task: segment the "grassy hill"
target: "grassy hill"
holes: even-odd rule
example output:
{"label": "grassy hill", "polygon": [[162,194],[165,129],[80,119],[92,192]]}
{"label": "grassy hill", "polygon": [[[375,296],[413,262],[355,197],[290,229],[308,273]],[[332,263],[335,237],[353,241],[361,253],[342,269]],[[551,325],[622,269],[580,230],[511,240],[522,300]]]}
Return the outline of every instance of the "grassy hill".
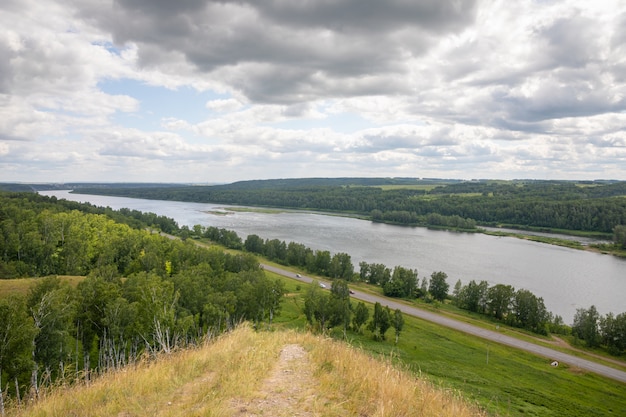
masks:
{"label": "grassy hill", "polygon": [[476,407],[464,401],[458,393],[439,389],[422,379],[391,365],[389,361],[378,361],[357,349],[325,337],[294,331],[256,332],[245,325],[197,349],[181,351],[114,373],[110,373],[84,385],[55,388],[44,394],[42,400],[25,408],[9,410],[8,417],[47,416],[253,416],[259,415],[278,416],[480,416],[485,414]]}

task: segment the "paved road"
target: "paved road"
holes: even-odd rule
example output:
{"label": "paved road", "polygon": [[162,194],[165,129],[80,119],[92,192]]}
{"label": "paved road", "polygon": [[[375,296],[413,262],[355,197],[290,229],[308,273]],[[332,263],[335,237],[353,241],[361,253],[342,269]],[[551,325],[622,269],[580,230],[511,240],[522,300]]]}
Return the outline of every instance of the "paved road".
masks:
{"label": "paved road", "polygon": [[[389,306],[392,310],[399,309],[404,313],[413,316],[438,324],[492,341],[523,350],[541,356],[577,367],[610,378],[626,383],[626,372],[571,355],[505,335],[495,331],[485,329],[444,316],[396,302],[390,299],[356,291],[351,296],[352,298],[373,303],[377,302]],[[312,278],[304,276],[297,277],[290,271],[268,265],[262,263],[263,269],[308,283],[313,282]]]}

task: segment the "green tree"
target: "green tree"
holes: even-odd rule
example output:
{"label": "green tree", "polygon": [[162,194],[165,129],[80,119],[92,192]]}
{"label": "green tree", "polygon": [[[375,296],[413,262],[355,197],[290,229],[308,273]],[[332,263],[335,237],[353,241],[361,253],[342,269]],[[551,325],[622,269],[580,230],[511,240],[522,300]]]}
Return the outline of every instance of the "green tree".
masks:
{"label": "green tree", "polygon": [[613,228],[614,240],[615,243],[623,248],[626,248],[626,225],[617,225]]}
{"label": "green tree", "polygon": [[370,284],[377,285],[384,287],[391,278],[391,270],[383,264],[369,264],[369,276],[367,280]]}
{"label": "green tree", "polygon": [[269,259],[273,261],[277,261],[281,263],[286,263],[287,255],[287,246],[285,242],[277,239],[270,240],[266,240],[264,246],[265,248],[264,253]]}
{"label": "green tree", "polygon": [[430,284],[428,290],[435,300],[444,301],[447,296],[449,288],[449,284],[447,282],[447,274],[443,272],[439,271],[440,272],[433,272],[431,275]]}
{"label": "green tree", "polygon": [[315,321],[318,325],[321,332],[325,332],[332,313],[330,298],[328,294],[321,289],[318,281],[314,280],[309,286],[305,295],[305,303],[304,311],[308,322],[311,326]]}
{"label": "green tree", "polygon": [[[31,318],[27,312],[25,305],[21,299],[12,297],[8,298],[0,297],[0,386],[4,387],[2,376],[5,375],[12,381],[25,374],[33,368],[33,341],[37,331]],[[0,415],[4,414],[4,390],[0,388]]]}
{"label": "green tree", "polygon": [[475,280],[471,280],[467,285],[463,287],[459,293],[457,304],[460,308],[479,313],[485,313],[488,301],[488,289],[489,289],[487,281],[482,281],[478,284]]}
{"label": "green tree", "polygon": [[361,327],[368,321],[369,317],[369,311],[367,307],[364,302],[359,302],[355,308],[353,318],[353,328],[359,333],[361,333]]}
{"label": "green tree", "polygon": [[329,268],[329,276],[336,279],[339,278],[347,281],[351,281],[353,277],[354,273],[354,268],[351,259],[350,255],[343,253],[337,253],[332,257],[331,262]]}
{"label": "green tree", "polygon": [[611,312],[604,317],[600,317],[600,331],[602,339],[602,343],[614,354],[622,354],[626,349],[626,313],[622,313],[614,316]]}
{"label": "green tree", "polygon": [[370,277],[370,267],[368,263],[363,261],[362,261],[358,263],[360,268],[359,275],[359,281],[364,282],[368,282]]}
{"label": "green tree", "polygon": [[581,340],[584,340],[589,347],[595,347],[599,345],[600,339],[599,325],[600,323],[600,316],[595,306],[592,305],[589,309],[581,308],[577,309],[572,327],[572,333]]}
{"label": "green tree", "polygon": [[255,234],[247,235],[244,245],[245,250],[253,253],[260,254],[264,254],[264,242],[262,238]]}
{"label": "green tree", "polygon": [[331,256],[329,251],[316,250],[313,256],[313,264],[309,270],[320,275],[327,276],[329,272],[331,260]]}
{"label": "green tree", "polygon": [[458,301],[461,289],[463,288],[462,283],[460,279],[455,283],[455,285],[453,291],[453,297],[456,304],[458,305]]}
{"label": "green tree", "polygon": [[501,320],[509,314],[513,298],[515,293],[515,289],[509,285],[497,284],[487,290],[487,302],[489,314],[494,316],[496,319]]}
{"label": "green tree", "polygon": [[402,313],[400,309],[395,309],[392,321],[392,326],[394,327],[395,331],[395,344],[399,343],[398,342],[399,337],[404,325],[404,319]]}
{"label": "green tree", "polygon": [[352,306],[351,306],[349,289],[346,281],[342,280],[334,280],[332,283],[330,293],[330,304],[331,311],[330,326],[333,327],[339,325],[341,326],[345,338],[350,323],[352,312]]}
{"label": "green tree", "polygon": [[401,297],[414,297],[417,287],[418,279],[417,274],[418,276],[417,270],[409,269],[400,266],[396,266],[393,271],[390,281],[384,286],[385,294],[386,295]]}
{"label": "green tree", "polygon": [[169,353],[180,341],[181,332],[177,325],[178,302],[180,293],[175,290],[173,282],[165,280],[153,273],[140,273],[129,276],[124,284],[124,293],[129,302],[137,304],[137,319],[141,337],[152,351]]}
{"label": "green tree", "polygon": [[62,285],[59,279],[55,277],[47,277],[38,282],[31,290],[27,302],[27,306],[32,316],[37,332],[34,342],[35,346],[34,358],[37,363],[33,379],[34,381],[41,365],[49,373],[55,375],[72,358],[73,348],[74,323],[76,312],[75,292],[68,284]]}
{"label": "green tree", "polygon": [[391,316],[390,312],[389,307],[383,307],[380,303],[376,302],[374,306],[374,312],[371,321],[369,322],[368,329],[373,333],[375,340],[385,340],[385,334],[391,325]]}
{"label": "green tree", "polygon": [[547,333],[546,325],[549,319],[549,315],[545,307],[543,299],[534,295],[529,290],[517,290],[513,298],[512,309],[511,319],[508,321],[515,326],[527,329],[536,333],[543,334]]}
{"label": "green tree", "polygon": [[105,314],[105,308],[109,302],[121,296],[121,289],[119,281],[106,281],[103,277],[94,275],[89,275],[77,285],[77,310],[76,323],[82,344],[83,350],[84,366],[86,371],[93,368],[97,365],[97,356],[98,341],[103,339],[105,328],[103,321]]}
{"label": "green tree", "polygon": [[293,242],[289,242],[287,246],[287,264],[295,266],[305,266],[306,264],[307,253],[311,251],[305,245]]}

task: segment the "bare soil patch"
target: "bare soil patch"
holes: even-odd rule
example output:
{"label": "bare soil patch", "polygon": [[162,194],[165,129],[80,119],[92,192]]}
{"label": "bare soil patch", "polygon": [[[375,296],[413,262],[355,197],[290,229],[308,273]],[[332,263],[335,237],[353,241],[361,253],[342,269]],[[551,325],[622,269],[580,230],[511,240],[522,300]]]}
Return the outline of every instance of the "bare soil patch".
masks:
{"label": "bare soil patch", "polygon": [[271,416],[292,416],[311,417],[315,415],[311,410],[314,402],[317,382],[313,376],[307,353],[302,346],[295,344],[288,344],[282,349],[278,361],[269,376],[263,382],[255,398],[250,401],[233,400],[234,415],[242,417]]}

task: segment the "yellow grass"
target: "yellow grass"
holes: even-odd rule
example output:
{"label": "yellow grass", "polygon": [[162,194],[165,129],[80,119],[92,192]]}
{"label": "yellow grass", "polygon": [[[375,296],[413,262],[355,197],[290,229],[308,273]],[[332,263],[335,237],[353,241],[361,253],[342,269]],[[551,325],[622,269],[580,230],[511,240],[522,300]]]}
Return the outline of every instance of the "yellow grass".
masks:
{"label": "yellow grass", "polygon": [[[18,295],[27,295],[29,290],[40,278],[20,278],[18,279],[0,279],[0,298]],[[68,282],[71,286],[75,287],[80,281],[84,280],[85,276],[58,276],[62,282]]]}
{"label": "yellow grass", "polygon": [[[200,348],[178,352],[155,361],[104,376],[86,385],[51,390],[38,402],[22,409],[10,409],[8,417],[46,416],[237,416],[258,415],[279,416],[296,414],[306,416],[477,416],[484,414],[465,402],[455,393],[439,390],[426,381],[373,358],[345,344],[310,334],[290,331],[257,333],[247,326],[243,327]],[[304,352],[304,356],[284,361],[280,353],[287,346],[296,346]]]}

